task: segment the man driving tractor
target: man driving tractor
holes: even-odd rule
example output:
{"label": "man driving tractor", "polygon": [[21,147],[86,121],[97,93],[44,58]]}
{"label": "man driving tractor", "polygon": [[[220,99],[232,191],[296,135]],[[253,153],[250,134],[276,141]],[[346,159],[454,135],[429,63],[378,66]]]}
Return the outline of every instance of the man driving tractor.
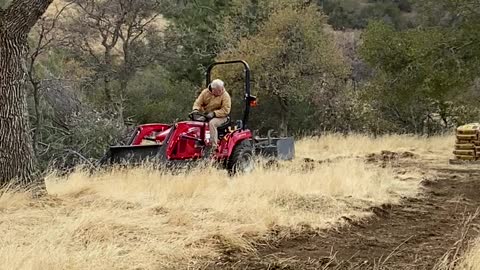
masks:
{"label": "man driving tractor", "polygon": [[204,113],[209,121],[210,138],[212,143],[212,150],[215,151],[218,145],[218,133],[217,128],[222,125],[226,123],[228,115],[230,114],[231,106],[231,98],[227,91],[225,91],[224,82],[221,80],[217,79],[212,81],[208,88],[203,90],[195,101],[193,105],[193,112],[199,112]]}

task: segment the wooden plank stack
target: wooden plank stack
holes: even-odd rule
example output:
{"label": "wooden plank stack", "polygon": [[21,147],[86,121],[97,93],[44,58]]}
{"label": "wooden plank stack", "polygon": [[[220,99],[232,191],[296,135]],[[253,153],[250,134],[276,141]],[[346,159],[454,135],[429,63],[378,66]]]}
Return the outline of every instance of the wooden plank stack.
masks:
{"label": "wooden plank stack", "polygon": [[461,126],[456,129],[456,138],[455,149],[452,153],[455,155],[455,159],[460,160],[466,160],[473,161],[480,160],[480,123],[472,123]]}

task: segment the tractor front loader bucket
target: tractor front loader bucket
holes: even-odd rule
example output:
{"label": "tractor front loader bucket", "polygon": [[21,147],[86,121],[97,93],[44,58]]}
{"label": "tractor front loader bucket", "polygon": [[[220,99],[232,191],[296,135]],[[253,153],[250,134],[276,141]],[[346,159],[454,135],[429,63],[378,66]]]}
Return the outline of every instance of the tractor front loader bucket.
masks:
{"label": "tractor front loader bucket", "polygon": [[142,145],[130,145],[110,146],[107,152],[104,156],[99,162],[100,166],[107,165],[113,165],[117,164],[122,165],[140,165],[144,163],[149,161],[157,163],[161,163],[167,161],[167,148],[169,144],[171,137],[175,130],[173,127],[165,140],[162,144]]}
{"label": "tractor front loader bucket", "polygon": [[294,159],[295,155],[295,146],[293,137],[283,137],[279,138],[271,137],[271,131],[269,131],[267,138],[255,138],[255,151],[256,155],[258,155],[279,160],[290,160]]}
{"label": "tractor front loader bucket", "polygon": [[163,152],[164,145],[160,145],[149,145],[129,146],[131,145],[123,146],[111,146],[105,156],[101,161],[101,165],[128,164],[141,164],[147,161],[158,161],[165,160],[165,155],[162,154]]}

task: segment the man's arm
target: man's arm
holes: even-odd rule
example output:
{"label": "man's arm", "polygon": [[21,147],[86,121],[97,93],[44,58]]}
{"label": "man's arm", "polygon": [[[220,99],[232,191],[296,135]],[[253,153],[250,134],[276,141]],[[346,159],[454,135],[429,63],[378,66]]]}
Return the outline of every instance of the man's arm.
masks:
{"label": "man's arm", "polygon": [[193,106],[192,110],[200,110],[204,101],[205,94],[205,90],[203,90],[197,98],[194,103]]}
{"label": "man's arm", "polygon": [[215,115],[215,117],[226,117],[230,113],[231,107],[231,99],[228,93],[227,93],[222,100],[222,107],[219,109],[214,111]]}

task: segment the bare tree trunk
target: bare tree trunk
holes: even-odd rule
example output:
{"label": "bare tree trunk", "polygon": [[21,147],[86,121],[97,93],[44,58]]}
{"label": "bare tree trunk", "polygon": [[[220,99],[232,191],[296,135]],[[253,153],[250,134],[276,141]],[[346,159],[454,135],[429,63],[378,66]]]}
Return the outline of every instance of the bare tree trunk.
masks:
{"label": "bare tree trunk", "polygon": [[287,113],[282,110],[281,114],[280,131],[280,136],[287,136],[288,134],[288,128]]}
{"label": "bare tree trunk", "polygon": [[59,18],[62,12],[73,3],[68,3],[61,8],[51,19],[41,18],[36,24],[38,32],[38,39],[36,42],[35,46],[31,47],[30,51],[27,75],[33,89],[34,108],[33,137],[33,144],[36,157],[38,158],[39,152],[39,148],[41,132],[43,125],[43,121],[41,109],[41,81],[36,74],[35,65],[38,57],[44,52],[51,48],[52,43],[56,38],[56,34],[50,35],[55,29]]}
{"label": "bare tree trunk", "polygon": [[281,136],[288,136],[288,105],[286,101],[286,100],[281,97],[278,97],[279,102],[281,106],[280,120],[280,128],[279,126]]}
{"label": "bare tree trunk", "polygon": [[118,114],[118,118],[122,126],[125,122],[124,111],[124,100],[125,98],[129,80],[130,80],[130,75],[124,75],[120,80],[120,88],[118,100],[116,104],[116,109]]}
{"label": "bare tree trunk", "polygon": [[103,68],[104,70],[104,91],[106,99],[109,106],[113,105],[113,99],[111,87],[111,71],[112,61],[111,57],[110,48],[105,48],[105,64]]}
{"label": "bare tree trunk", "polygon": [[14,0],[6,10],[0,12],[0,129],[0,186],[12,181],[16,186],[25,187],[37,187],[44,188],[43,179],[37,174],[36,162],[28,118],[25,83],[26,79],[26,56],[28,48],[27,35],[36,22],[48,7],[52,0]]}

